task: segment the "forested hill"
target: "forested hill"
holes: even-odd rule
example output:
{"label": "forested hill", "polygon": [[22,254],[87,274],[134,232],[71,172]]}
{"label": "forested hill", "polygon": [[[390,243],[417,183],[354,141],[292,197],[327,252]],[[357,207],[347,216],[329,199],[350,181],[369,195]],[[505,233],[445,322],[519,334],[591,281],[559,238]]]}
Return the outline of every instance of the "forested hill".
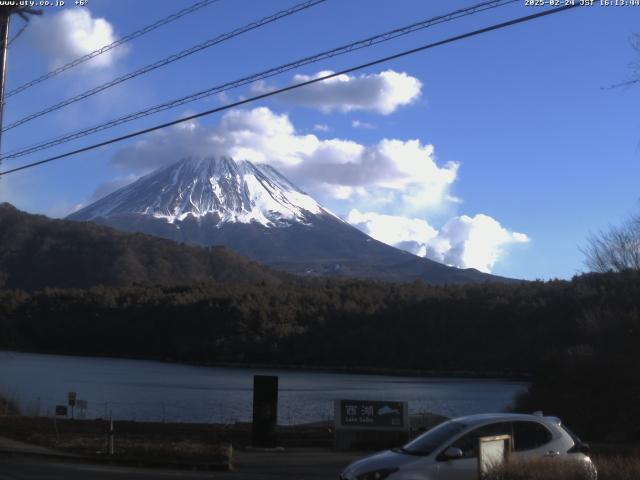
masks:
{"label": "forested hill", "polygon": [[[455,372],[478,375],[530,373],[534,381],[531,392],[517,403],[522,411],[542,410],[559,416],[590,439],[613,438],[640,440],[640,377],[637,372],[640,358],[640,271],[587,275],[564,281],[446,286],[430,286],[423,283],[388,284],[370,281],[320,278],[299,282],[240,284],[208,282],[183,286],[104,286],[87,289],[49,289],[30,293],[0,288],[0,348],[23,351],[144,358],[194,363],[221,363],[308,366],[357,369],[412,369],[447,374]],[[115,248],[105,241],[105,249]]]}
{"label": "forested hill", "polygon": [[42,216],[23,213],[6,202],[0,205],[0,288],[32,291],[49,287],[70,288],[85,288],[98,285],[123,286],[138,284],[184,284],[207,281],[242,283],[279,283],[285,275],[253,262],[223,247],[196,247],[184,245],[142,234],[125,234],[104,226],[63,220],[55,220]]}
{"label": "forested hill", "polygon": [[628,316],[636,318],[640,307],[640,273],[589,275],[565,281],[437,287],[418,282],[410,284],[387,284],[373,281],[329,279],[250,285],[210,283],[182,286],[97,287],[90,289],[52,289],[30,293],[0,289],[0,348],[33,351],[151,358],[194,363],[236,362],[331,367],[411,369],[417,370],[522,373],[533,373],[546,354],[570,352],[574,362],[584,350],[573,351],[575,345],[594,345],[606,339],[610,343],[617,336],[626,341],[636,335],[635,327],[619,327]]}

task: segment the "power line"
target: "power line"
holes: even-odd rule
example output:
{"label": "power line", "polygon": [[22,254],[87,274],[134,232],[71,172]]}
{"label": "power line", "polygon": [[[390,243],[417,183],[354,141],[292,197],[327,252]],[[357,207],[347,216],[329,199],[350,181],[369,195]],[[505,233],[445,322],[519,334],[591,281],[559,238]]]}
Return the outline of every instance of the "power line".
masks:
{"label": "power line", "polygon": [[29,24],[30,23],[24,23],[24,25],[13,35],[11,39],[10,38],[7,45],[9,46],[25,31]]}
{"label": "power line", "polygon": [[486,27],[415,48],[352,67],[330,74],[303,82],[278,89],[220,107],[212,109],[131,133],[85,147],[8,170],[0,172],[0,177],[8,174],[27,169],[115,143],[198,118],[273,96],[284,92],[293,90],[376,65],[464,39],[529,21],[535,19],[578,7],[577,3],[543,11]]}
{"label": "power line", "polygon": [[198,52],[216,45],[240,35],[263,26],[292,15],[326,1],[327,0],[307,0],[304,2],[296,5],[288,9],[280,11],[274,14],[251,23],[227,33],[218,36],[214,38],[171,55],[137,70],[116,78],[104,84],[98,86],[33,114],[27,116],[8,125],[2,129],[2,132],[15,128],[32,120],[89,97],[121,83],[159,68]]}
{"label": "power line", "polygon": [[96,125],[47,140],[38,143],[19,150],[15,150],[1,157],[0,161],[6,159],[17,158],[65,143],[126,123],[163,111],[171,109],[235,88],[272,77],[302,66],[379,44],[413,32],[470,15],[516,2],[517,0],[491,0],[476,5],[418,22],[339,47],[236,80],[219,85],[182,97]]}
{"label": "power line", "polygon": [[[191,6],[178,11],[151,24],[96,50],[75,59],[70,62],[51,71],[24,84],[6,93],[5,97],[7,98],[17,94],[29,88],[56,76],[61,73],[85,62],[152,31],[207,6],[221,0],[203,0],[197,2]],[[23,31],[21,30],[10,42],[14,40]]]}
{"label": "power line", "polygon": [[1,39],[0,46],[0,142],[2,138],[3,115],[5,102],[5,87],[7,60],[9,44],[17,38],[26,29],[26,24],[13,38],[9,39],[9,28],[11,15],[16,14],[20,16],[28,24],[31,15],[41,15],[42,11],[26,6],[20,6],[13,4],[0,6],[0,35]]}
{"label": "power line", "polygon": [[[23,26],[10,38],[8,39],[7,43],[7,47],[9,47],[26,29],[29,24],[29,23],[25,22]],[[0,42],[0,48],[4,48],[4,40],[3,40],[1,41]]]}

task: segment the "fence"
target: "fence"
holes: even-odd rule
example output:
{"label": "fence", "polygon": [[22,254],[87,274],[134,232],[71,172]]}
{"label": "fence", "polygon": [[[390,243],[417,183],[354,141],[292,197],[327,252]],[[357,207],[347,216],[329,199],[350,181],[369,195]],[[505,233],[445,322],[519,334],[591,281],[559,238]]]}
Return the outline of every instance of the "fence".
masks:
{"label": "fence", "polygon": [[[223,424],[232,424],[252,421],[252,406],[251,397],[242,402],[200,402],[196,404],[191,402],[169,401],[97,401],[87,400],[87,408],[69,407],[67,417],[79,419],[104,419],[163,422],[185,422]],[[333,414],[332,402],[300,403],[280,402],[278,408],[278,424],[283,425],[295,425],[309,423],[331,423]],[[55,415],[56,405],[67,405],[67,398],[52,399],[45,397],[37,397],[32,399],[10,398],[11,403],[15,404],[20,414],[35,417],[51,417]],[[0,415],[11,413],[6,406],[8,402],[0,402]]]}
{"label": "fence", "polygon": [[[205,423],[228,425],[252,421],[252,405],[250,396],[245,402],[202,402],[198,403],[174,401],[96,401],[88,400],[86,409],[68,407],[68,418],[85,419],[107,419],[135,421]],[[332,426],[334,410],[333,401],[301,402],[281,399],[278,406],[278,425],[318,424]],[[0,399],[0,415],[11,414],[13,409],[7,407],[8,402],[15,405],[21,415],[34,417],[54,417],[56,405],[66,405],[66,398],[52,398],[39,397],[24,399],[9,397],[7,402]],[[409,409],[412,425],[419,431],[432,426],[434,422],[433,414],[420,409],[412,408],[410,402]],[[455,416],[443,412],[442,417]]]}

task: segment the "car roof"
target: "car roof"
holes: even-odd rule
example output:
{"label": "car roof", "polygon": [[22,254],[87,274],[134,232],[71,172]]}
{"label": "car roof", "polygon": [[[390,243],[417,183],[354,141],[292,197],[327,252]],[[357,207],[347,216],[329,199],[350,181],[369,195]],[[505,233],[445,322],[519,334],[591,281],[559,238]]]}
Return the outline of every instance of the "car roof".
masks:
{"label": "car roof", "polygon": [[484,414],[478,414],[455,418],[454,420],[465,424],[469,426],[474,426],[492,422],[503,421],[536,421],[546,423],[552,423],[558,425],[561,423],[559,419],[555,417],[544,416],[536,414],[501,413],[486,413]]}

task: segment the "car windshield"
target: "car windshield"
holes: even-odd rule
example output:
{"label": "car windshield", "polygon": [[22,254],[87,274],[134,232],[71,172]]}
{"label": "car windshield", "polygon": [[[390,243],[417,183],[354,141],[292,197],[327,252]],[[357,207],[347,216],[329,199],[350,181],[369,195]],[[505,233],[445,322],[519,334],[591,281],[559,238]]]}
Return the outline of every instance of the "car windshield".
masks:
{"label": "car windshield", "polygon": [[401,450],[409,454],[428,455],[436,448],[443,444],[453,436],[465,429],[467,425],[463,423],[455,421],[448,421],[437,426],[416,438],[404,446]]}

